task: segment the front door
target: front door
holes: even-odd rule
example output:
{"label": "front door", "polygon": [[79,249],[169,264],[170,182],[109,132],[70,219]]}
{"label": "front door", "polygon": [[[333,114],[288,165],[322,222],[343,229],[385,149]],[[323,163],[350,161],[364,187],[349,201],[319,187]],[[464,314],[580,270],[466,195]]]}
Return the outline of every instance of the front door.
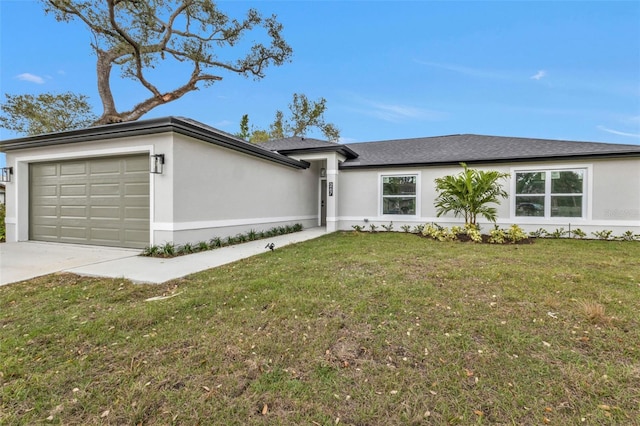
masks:
{"label": "front door", "polygon": [[321,180],[320,201],[320,226],[326,226],[326,208],[327,188],[327,181],[325,180]]}

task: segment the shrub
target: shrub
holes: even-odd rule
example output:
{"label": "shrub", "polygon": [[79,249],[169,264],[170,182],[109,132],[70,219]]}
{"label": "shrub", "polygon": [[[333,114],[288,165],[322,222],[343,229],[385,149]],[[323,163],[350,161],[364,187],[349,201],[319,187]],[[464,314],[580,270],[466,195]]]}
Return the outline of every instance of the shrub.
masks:
{"label": "shrub", "polygon": [[628,230],[621,235],[615,238],[618,240],[623,241],[633,241],[638,238],[640,238],[640,235],[634,235],[634,233],[632,231]]}
{"label": "shrub", "polygon": [[391,221],[389,225],[381,225],[387,232],[391,232],[393,229],[393,222]]}
{"label": "shrub", "polygon": [[421,224],[417,224],[419,225],[415,225],[413,229],[413,233],[420,234],[422,234],[425,225]]}
{"label": "shrub", "polygon": [[476,225],[470,224],[466,224],[464,230],[466,234],[473,242],[480,243],[482,242],[482,235],[481,235],[479,227]]}
{"label": "shrub", "polygon": [[160,246],[160,255],[167,257],[171,257],[176,255],[176,248],[174,244],[169,242],[165,243],[165,244]]}
{"label": "shrub", "polygon": [[258,239],[258,233],[254,229],[250,229],[246,235],[248,240],[251,241]]}
{"label": "shrub", "polygon": [[576,229],[572,231],[575,238],[579,238],[582,239],[586,237],[587,235],[584,231],[579,228],[576,228]]}
{"label": "shrub", "polygon": [[5,224],[6,208],[5,204],[0,204],[0,242],[5,242],[6,238],[6,226]]}
{"label": "shrub", "polygon": [[223,243],[222,244],[222,239],[219,237],[213,237],[209,242],[209,246],[211,249],[218,248],[222,247]]}
{"label": "shrub", "polygon": [[609,240],[611,236],[613,231],[609,230],[601,230],[603,231],[598,231],[592,232],[592,236],[593,235],[597,238],[603,240]]}
{"label": "shrub", "polygon": [[353,225],[352,228],[357,232],[362,232],[364,230],[364,226],[358,225]]}
{"label": "shrub", "polygon": [[142,256],[153,257],[153,256],[157,256],[160,252],[160,247],[156,245],[152,246],[149,246],[145,247],[142,253]]}
{"label": "shrub", "polygon": [[568,233],[562,226],[561,228],[557,228],[557,229],[550,233],[547,233],[547,235],[551,238],[557,239],[565,237]]}
{"label": "shrub", "polygon": [[369,225],[371,232],[376,232],[376,229],[379,227],[373,223]]}
{"label": "shrub", "polygon": [[512,224],[508,230],[506,231],[506,235],[507,239],[513,243],[516,243],[527,238],[526,234],[522,228],[516,224]]}
{"label": "shrub", "polygon": [[412,226],[404,224],[406,225],[402,225],[401,228],[402,229],[404,233],[409,233],[411,229],[411,227]]}
{"label": "shrub", "polygon": [[490,232],[489,239],[489,243],[494,244],[504,244],[507,238],[507,235],[505,231],[497,227]]}
{"label": "shrub", "polygon": [[539,228],[539,229],[535,231],[531,231],[529,234],[530,237],[535,238],[542,238],[549,234],[548,233],[545,229],[541,228]]}
{"label": "shrub", "polygon": [[209,250],[209,245],[208,243],[204,241],[201,241],[197,243],[195,247],[196,251],[200,252]]}
{"label": "shrub", "polygon": [[190,243],[185,243],[185,244],[178,248],[177,251],[180,254],[190,254],[194,252],[194,248],[192,244]]}

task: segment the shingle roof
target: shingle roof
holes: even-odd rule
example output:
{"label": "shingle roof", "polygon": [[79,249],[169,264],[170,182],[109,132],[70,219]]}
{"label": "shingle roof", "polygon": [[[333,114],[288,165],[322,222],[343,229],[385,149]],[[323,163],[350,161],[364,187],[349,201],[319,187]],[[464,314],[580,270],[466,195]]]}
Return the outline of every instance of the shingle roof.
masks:
{"label": "shingle roof", "polygon": [[398,166],[403,165],[456,164],[460,162],[491,162],[522,161],[540,159],[563,159],[581,157],[626,155],[640,155],[640,145],[631,145],[570,141],[463,134],[445,136],[358,143],[346,145],[352,150],[357,153],[359,157],[342,162],[341,168]]}
{"label": "shingle roof", "polygon": [[289,138],[278,139],[260,143],[258,145],[267,149],[278,152],[285,155],[299,153],[305,153],[321,151],[336,151],[343,155],[348,159],[352,159],[357,157],[357,154],[350,148],[346,145],[326,141],[317,139],[302,137],[287,137]]}

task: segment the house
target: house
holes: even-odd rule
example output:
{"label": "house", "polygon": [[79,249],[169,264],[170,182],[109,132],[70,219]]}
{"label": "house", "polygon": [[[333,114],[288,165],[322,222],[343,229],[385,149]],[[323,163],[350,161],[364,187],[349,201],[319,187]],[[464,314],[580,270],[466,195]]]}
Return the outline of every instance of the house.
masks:
{"label": "house", "polygon": [[7,166],[13,169],[7,184],[7,241],[38,240],[139,248],[154,244],[194,242],[299,222],[305,227],[326,226],[327,231],[349,230],[355,225],[394,223],[395,230],[401,226],[435,222],[448,226],[461,223],[461,219],[450,216],[436,218],[434,178],[460,172],[460,161],[478,169],[503,171],[511,175],[505,183],[509,196],[498,208],[498,225],[520,224],[526,230],[578,227],[588,232],[610,228],[616,234],[630,230],[640,234],[640,146],[471,135],[458,135],[349,144],[336,144],[315,139],[290,138],[254,145],[196,121],[175,117],[167,117],[1,141],[0,150],[7,154]]}
{"label": "house", "polygon": [[6,197],[5,194],[6,190],[5,188],[5,184],[1,183],[0,184],[0,204],[5,204]]}

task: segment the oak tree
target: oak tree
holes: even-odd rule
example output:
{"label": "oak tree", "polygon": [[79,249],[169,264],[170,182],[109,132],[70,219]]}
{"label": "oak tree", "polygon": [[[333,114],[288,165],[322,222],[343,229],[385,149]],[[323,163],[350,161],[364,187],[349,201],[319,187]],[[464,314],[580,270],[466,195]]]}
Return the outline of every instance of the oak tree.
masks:
{"label": "oak tree", "polygon": [[284,113],[280,110],[276,111],[274,120],[270,125],[268,130],[252,128],[249,124],[249,119],[248,114],[243,115],[240,124],[240,132],[235,135],[253,142],[262,142],[272,139],[277,139],[294,136],[304,137],[313,129],[319,130],[327,140],[337,143],[341,135],[339,130],[334,124],[325,122],[324,114],[327,108],[325,98],[321,98],[316,101],[310,101],[306,95],[295,93],[294,92],[292,102],[289,106],[289,116],[285,117]]}
{"label": "oak tree", "polygon": [[67,92],[62,94],[44,93],[36,96],[28,94],[24,95],[15,95],[5,94],[6,100],[0,107],[0,127],[22,134],[31,135],[64,131],[90,126],[97,118],[92,112],[92,108],[86,96]]}
{"label": "oak tree", "polygon": [[[214,0],[41,0],[45,5],[45,10],[54,15],[57,20],[67,22],[76,20],[85,24],[93,35],[92,47],[97,57],[97,85],[103,108],[102,114],[93,124],[101,124],[136,120],[154,108],[176,100],[190,92],[222,80],[224,73],[237,74],[258,79],[263,78],[267,67],[272,65],[279,66],[291,59],[292,49],[282,37],[282,27],[275,15],[265,18],[255,9],[249,9],[243,19],[233,19],[219,9]],[[117,107],[112,88],[112,73],[113,69],[119,69],[122,77],[138,82],[147,90],[148,96],[128,110],[122,110]],[[188,72],[174,80],[170,88],[160,86],[153,71],[161,63],[174,61],[188,67]],[[267,43],[255,42],[243,42],[243,37],[249,33],[260,28],[264,30]]]}

